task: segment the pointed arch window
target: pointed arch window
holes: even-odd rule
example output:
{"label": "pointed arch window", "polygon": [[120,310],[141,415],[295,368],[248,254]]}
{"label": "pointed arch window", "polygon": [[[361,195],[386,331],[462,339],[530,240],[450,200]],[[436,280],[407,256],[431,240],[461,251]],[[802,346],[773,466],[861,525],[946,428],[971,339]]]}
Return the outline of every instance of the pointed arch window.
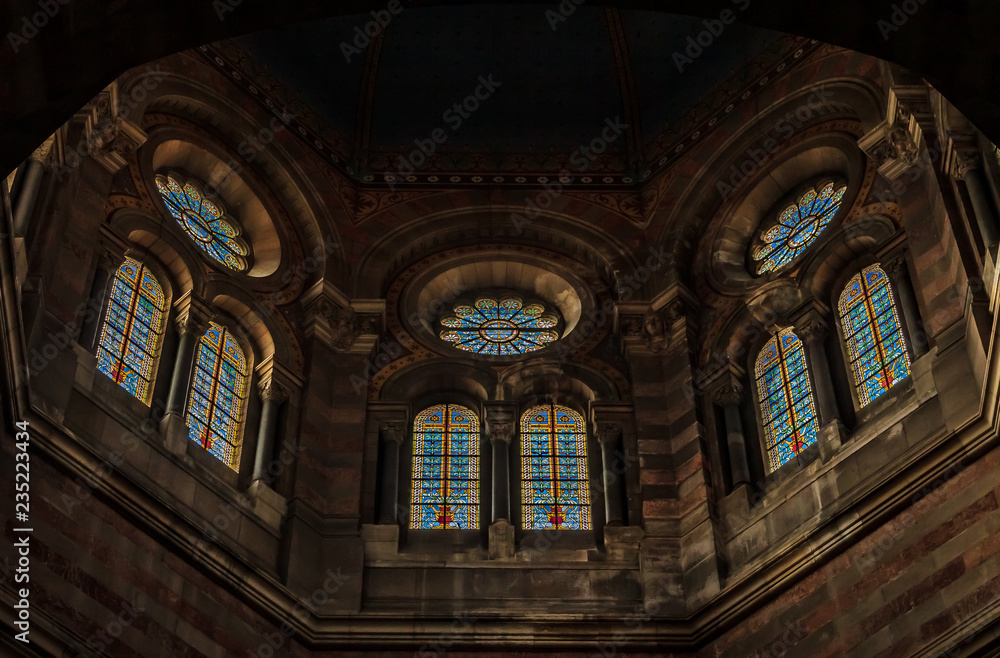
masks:
{"label": "pointed arch window", "polygon": [[97,368],[142,402],[149,404],[153,380],[158,362],[166,320],[164,293],[157,279],[138,261],[127,257],[115,274],[97,349]]}
{"label": "pointed arch window", "polygon": [[413,467],[411,502],[411,529],[478,529],[479,500],[479,418],[469,409],[460,405],[443,404],[430,407],[419,413],[414,420]]}
{"label": "pointed arch window", "polygon": [[879,265],[875,264],[866,268],[852,278],[842,292],[839,301],[839,312],[856,388],[861,406],[865,406],[888,391],[891,387],[910,375],[910,359],[902,334],[899,318],[888,277]]}
{"label": "pointed arch window", "polygon": [[770,471],[776,470],[817,440],[818,424],[813,391],[808,372],[802,343],[792,329],[783,329],[763,347],[756,360],[755,371],[762,420],[764,425]]}
{"label": "pointed arch window", "polygon": [[586,530],[591,528],[585,422],[580,414],[567,407],[549,404],[528,409],[521,418],[523,524],[525,529],[559,528],[573,530]]}
{"label": "pointed arch window", "polygon": [[242,238],[238,225],[228,218],[220,205],[205,198],[199,185],[191,181],[184,182],[173,176],[160,175],[155,176],[156,187],[168,210],[191,240],[211,258],[229,268],[242,273],[248,269],[247,257],[250,252],[248,247]]}
{"label": "pointed arch window", "polygon": [[190,439],[198,443],[210,453],[231,468],[238,469],[241,449],[242,427],[246,411],[248,384],[248,370],[247,361],[243,351],[227,328],[212,322],[199,344],[188,405],[187,422]]}

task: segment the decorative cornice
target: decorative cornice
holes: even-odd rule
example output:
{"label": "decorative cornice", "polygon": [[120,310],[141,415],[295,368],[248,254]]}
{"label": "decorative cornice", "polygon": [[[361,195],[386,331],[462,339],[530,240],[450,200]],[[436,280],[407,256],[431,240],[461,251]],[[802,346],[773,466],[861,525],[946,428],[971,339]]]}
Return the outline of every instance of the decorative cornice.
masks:
{"label": "decorative cornice", "polygon": [[140,127],[121,116],[118,98],[118,83],[114,82],[101,92],[87,105],[74,116],[74,121],[82,125],[83,133],[80,145],[80,155],[87,154],[111,172],[116,172],[126,165],[128,157],[145,142],[148,136]]}

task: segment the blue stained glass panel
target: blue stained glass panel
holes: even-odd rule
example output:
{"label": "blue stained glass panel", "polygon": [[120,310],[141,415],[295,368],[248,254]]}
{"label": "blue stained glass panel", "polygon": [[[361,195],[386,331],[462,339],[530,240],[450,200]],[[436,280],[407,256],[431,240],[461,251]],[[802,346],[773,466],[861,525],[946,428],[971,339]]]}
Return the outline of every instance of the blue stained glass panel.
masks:
{"label": "blue stained glass panel", "polygon": [[196,357],[193,381],[187,407],[187,422],[190,438],[232,469],[238,470],[242,442],[241,437],[243,420],[245,415],[249,380],[247,363],[244,353],[227,329],[213,322],[200,341]]}
{"label": "blue stained glass panel", "polygon": [[818,425],[812,389],[807,370],[802,344],[792,329],[784,329],[767,343],[757,357],[755,371],[762,418],[764,424],[769,466],[774,471],[804,449],[816,441]]}
{"label": "blue stained glass panel", "polygon": [[414,420],[413,469],[411,504],[411,529],[475,529],[479,527],[479,428],[477,415],[464,406],[444,404],[430,407],[419,413]]}
{"label": "blue stained glass panel", "polygon": [[172,176],[156,175],[155,180],[158,191],[168,210],[184,231],[194,242],[200,248],[213,259],[231,269],[242,272],[247,270],[246,257],[249,253],[249,249],[240,237],[236,226],[227,219],[219,206],[204,197],[198,185],[192,182],[184,183]]}
{"label": "blue stained glass panel", "polygon": [[822,186],[819,191],[810,190],[800,198],[797,204],[789,207],[779,214],[775,224],[760,233],[757,244],[751,253],[753,259],[757,264],[757,275],[777,271],[791,263],[809,247],[821,234],[840,208],[847,187],[830,182]]}
{"label": "blue stained glass panel", "polygon": [[520,298],[509,296],[500,298],[485,296],[477,299],[473,305],[460,303],[453,307],[454,315],[441,318],[442,329],[439,334],[441,339],[451,343],[458,349],[484,355],[497,356],[516,355],[541,349],[558,339],[559,335],[556,330],[558,319],[546,311],[544,305],[537,303],[525,304]]}
{"label": "blue stained glass panel", "polygon": [[108,307],[98,343],[97,368],[147,405],[151,391],[151,383],[156,369],[166,320],[164,295],[159,283],[139,261],[127,258],[116,272],[111,289]]}
{"label": "blue stained glass panel", "polygon": [[841,321],[860,403],[863,407],[887,392],[890,388],[910,374],[910,358],[902,334],[899,319],[888,278],[877,263],[866,268],[852,278],[842,291],[839,301]]}
{"label": "blue stained glass panel", "polygon": [[522,482],[523,521],[525,529],[560,528],[578,530],[590,529],[591,525],[585,424],[583,418],[570,408],[554,405],[534,407],[521,416]]}

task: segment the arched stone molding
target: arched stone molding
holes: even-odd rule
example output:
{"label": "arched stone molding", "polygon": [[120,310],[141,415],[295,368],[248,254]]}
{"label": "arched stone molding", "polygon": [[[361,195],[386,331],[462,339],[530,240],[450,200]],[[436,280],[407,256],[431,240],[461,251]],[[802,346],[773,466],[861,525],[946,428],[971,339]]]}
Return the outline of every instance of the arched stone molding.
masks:
{"label": "arched stone molding", "polygon": [[[325,274],[339,280],[348,270],[336,225],[339,220],[335,209],[341,206],[346,216],[347,210],[338,200],[323,197],[331,188],[322,171],[323,166],[292,132],[289,121],[294,119],[296,108],[269,108],[261,104],[235,105],[229,100],[243,93],[199,58],[184,55],[164,60],[168,68],[158,75],[160,81],[144,102],[136,104],[133,115],[142,116],[143,124],[148,130],[166,123],[181,133],[172,136],[190,141],[212,152],[224,163],[236,162],[235,172],[254,190],[278,226],[294,226],[296,241],[289,241],[287,234],[281,236],[282,259],[300,260],[303,254],[326,253],[330,256],[323,270],[315,273],[314,281]],[[317,164],[308,175],[303,165],[307,161]],[[143,167],[143,178],[151,182],[150,172]]]}
{"label": "arched stone molding", "polygon": [[[485,363],[471,363],[466,360],[459,361],[439,359],[417,363],[401,369],[392,375],[380,389],[380,401],[422,401],[425,396],[452,392],[463,396],[464,402],[455,401],[475,409],[483,401],[495,399],[499,388],[497,373]],[[475,406],[469,406],[473,400],[478,402]]]}
{"label": "arched stone molding", "polygon": [[498,382],[498,393],[503,400],[523,402],[529,407],[540,400],[574,399],[587,403],[593,401],[620,401],[627,397],[626,393],[620,390],[617,383],[590,365],[581,363],[566,363],[548,360],[528,362],[512,367],[501,373]]}
{"label": "arched stone molding", "polygon": [[146,213],[134,208],[123,208],[114,212],[108,219],[108,224],[132,243],[152,254],[164,265],[176,287],[178,296],[190,292],[203,296],[206,288],[208,274],[202,259],[195,257],[188,245],[183,242],[181,236],[169,231],[164,231],[161,218]]}
{"label": "arched stone molding", "polygon": [[[579,220],[546,212],[530,225],[518,226],[509,216],[519,208],[487,204],[489,198],[484,195],[483,205],[470,205],[467,194],[452,193],[431,198],[451,207],[411,209],[389,232],[382,231],[383,238],[371,246],[362,257],[354,279],[354,288],[360,296],[376,297],[383,293],[388,280],[399,270],[435,251],[441,243],[475,245],[500,242],[515,245],[522,243],[549,246],[553,253],[571,255],[576,262],[572,270],[597,287],[608,286],[600,280],[611,281],[615,270],[630,272],[640,267],[646,254],[632,255],[633,249],[618,238],[594,226],[581,224]],[[638,239],[632,243],[644,251],[648,248]]]}
{"label": "arched stone molding", "polygon": [[296,376],[303,377],[304,367],[304,356],[294,330],[288,321],[278,309],[267,309],[260,306],[253,295],[225,276],[217,275],[210,277],[206,289],[206,297],[217,308],[228,313],[235,322],[231,331],[252,341],[262,361],[271,358],[284,365]]}
{"label": "arched stone molding", "polygon": [[860,264],[868,254],[872,254],[877,248],[891,240],[900,229],[892,217],[874,214],[861,216],[848,224],[844,224],[817,248],[814,256],[798,277],[799,285],[801,289],[819,299],[833,299],[832,295],[839,295],[839,290],[851,278],[845,274],[854,268],[854,273],[860,269]]}

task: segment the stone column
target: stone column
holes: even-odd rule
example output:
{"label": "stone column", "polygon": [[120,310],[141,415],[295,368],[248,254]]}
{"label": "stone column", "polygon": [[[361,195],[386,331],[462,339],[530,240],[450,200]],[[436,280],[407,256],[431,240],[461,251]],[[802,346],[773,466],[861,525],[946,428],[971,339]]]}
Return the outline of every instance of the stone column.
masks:
{"label": "stone column", "polygon": [[622,426],[618,423],[603,422],[596,425],[595,435],[601,447],[603,472],[606,526],[623,526],[622,508],[623,504],[620,480],[614,469],[615,459],[620,450],[620,442],[622,434]]}
{"label": "stone column", "polygon": [[750,485],[751,481],[746,448],[746,443],[741,416],[740,407],[744,391],[742,384],[737,380],[731,378],[714,392],[714,402],[723,409],[729,460],[732,488],[735,489],[742,485]]}
{"label": "stone column", "polygon": [[197,343],[207,330],[209,322],[214,316],[214,312],[209,305],[188,292],[174,306],[177,313],[175,318],[179,339],[176,356],[169,389],[165,415],[161,422],[161,428],[164,433],[166,447],[177,455],[186,453],[187,431],[184,413]]}
{"label": "stone column", "polygon": [[20,181],[16,181],[17,192],[16,198],[12,198],[12,206],[14,235],[22,238],[26,235],[45,172],[51,159],[50,155],[54,140],[51,136],[44,144],[34,151],[30,157],[25,161],[23,171],[19,172]]}
{"label": "stone column", "polygon": [[258,386],[258,391],[262,401],[262,408],[252,477],[252,481],[263,481],[268,482],[272,478],[268,473],[268,468],[274,457],[274,449],[277,441],[278,417],[281,405],[288,400],[290,393],[287,387],[276,380],[273,375],[267,379],[260,382]]}
{"label": "stone column", "polygon": [[514,536],[514,527],[511,523],[510,466],[510,446],[516,432],[516,406],[506,402],[488,402],[485,406],[486,426],[492,449],[492,482],[491,493],[492,503],[488,550],[489,559],[500,559],[513,557],[515,551]]}
{"label": "stone column", "polygon": [[997,245],[1000,241],[1000,228],[993,205],[989,198],[980,155],[978,151],[961,153],[955,160],[954,169],[955,178],[964,182],[966,186],[983,241],[985,250],[990,254],[995,254]]}
{"label": "stone column", "polygon": [[379,524],[397,524],[399,519],[397,512],[399,507],[399,474],[400,452],[406,433],[406,422],[385,422],[380,427],[380,448],[383,457],[382,464],[382,486],[379,511]]}
{"label": "stone column", "polygon": [[804,345],[806,360],[815,395],[820,425],[824,425],[838,418],[835,393],[824,346],[824,342],[828,333],[828,328],[825,322],[815,317],[795,324],[795,332],[801,339]]}
{"label": "stone column", "polygon": [[905,257],[903,254],[899,254],[884,261],[883,268],[890,280],[899,302],[903,325],[911,347],[913,358],[919,357],[927,351],[929,346],[926,334],[922,329],[918,308]]}

